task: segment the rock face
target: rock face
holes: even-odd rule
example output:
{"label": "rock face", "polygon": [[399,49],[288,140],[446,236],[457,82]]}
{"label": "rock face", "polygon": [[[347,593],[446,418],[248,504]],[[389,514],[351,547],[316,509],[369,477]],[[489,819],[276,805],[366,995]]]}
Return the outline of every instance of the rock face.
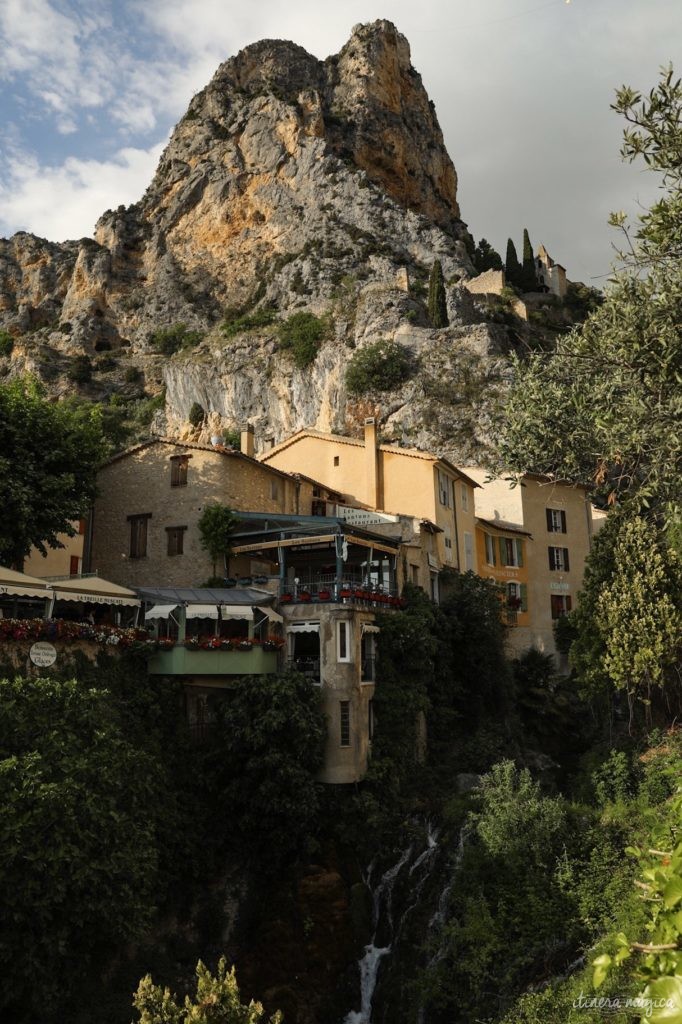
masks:
{"label": "rock face", "polygon": [[[90,357],[93,376],[80,387],[86,397],[118,403],[166,392],[165,413],[157,412],[156,427],[183,436],[191,404],[199,402],[207,413],[204,434],[252,422],[259,437],[276,440],[301,426],[350,431],[369,410],[383,420],[387,433],[468,456],[485,440],[487,412],[475,410],[465,452],[429,422],[428,366],[431,353],[440,355],[439,387],[456,351],[485,378],[500,335],[457,283],[473,274],[467,250],[468,232],[459,218],[456,171],[447,153],[432,103],[410,61],[409,43],[390,22],[357,26],[341,52],[322,62],[291,42],[267,40],[251,45],[219,67],[210,84],[193,98],[160,160],[154,179],[139,204],[103,214],[96,227],[94,239],[56,245],[23,233],[0,242],[0,324],[16,341],[4,373],[37,372],[57,397],[74,391],[74,357]],[[227,311],[274,310],[279,321],[302,309],[328,318],[328,336],[312,367],[299,371],[278,347],[277,323],[225,337],[219,326]],[[354,349],[381,339],[397,340],[412,352],[418,372],[399,393],[378,393],[350,401],[345,390],[345,366]],[[430,266],[440,259],[448,286],[452,329],[431,331],[421,298]],[[153,332],[182,323],[205,337],[199,346],[164,360],[150,342]],[[455,408],[463,402],[456,369],[450,388]],[[129,392],[136,372],[146,391]]]}

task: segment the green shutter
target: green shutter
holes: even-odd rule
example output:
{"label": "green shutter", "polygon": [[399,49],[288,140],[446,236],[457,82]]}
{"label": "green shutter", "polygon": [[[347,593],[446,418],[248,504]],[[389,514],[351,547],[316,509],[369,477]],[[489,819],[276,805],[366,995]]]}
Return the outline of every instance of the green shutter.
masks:
{"label": "green shutter", "polygon": [[517,562],[518,567],[523,567],[523,543],[520,539],[515,541],[516,546]]}
{"label": "green shutter", "polygon": [[506,556],[506,549],[505,538],[501,537],[499,539],[500,563],[503,567],[507,565]]}
{"label": "green shutter", "polygon": [[524,582],[520,585],[521,611],[526,612],[528,611],[527,594],[527,586]]}

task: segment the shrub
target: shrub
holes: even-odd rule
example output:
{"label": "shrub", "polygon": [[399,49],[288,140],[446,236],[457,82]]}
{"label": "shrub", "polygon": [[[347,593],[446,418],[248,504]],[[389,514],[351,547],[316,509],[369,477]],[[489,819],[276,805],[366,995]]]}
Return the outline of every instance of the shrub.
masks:
{"label": "shrub", "polygon": [[139,368],[135,366],[131,366],[126,369],[124,377],[125,382],[130,384],[139,382],[143,375]]}
{"label": "shrub", "polygon": [[153,348],[161,354],[169,356],[182,349],[193,348],[203,340],[203,334],[195,330],[189,330],[184,321],[168,327],[159,329],[150,336],[150,342]]}
{"label": "shrub", "polygon": [[203,408],[196,400],[192,405],[189,412],[188,419],[191,425],[198,428],[203,422],[205,418],[205,412]]}
{"label": "shrub", "polygon": [[5,330],[0,330],[0,357],[9,357],[13,350],[14,340],[9,332]]}
{"label": "shrub", "polygon": [[266,306],[248,313],[238,309],[228,310],[221,328],[226,337],[232,337],[243,332],[268,326],[275,320],[275,311],[272,307]]}
{"label": "shrub", "polygon": [[80,355],[75,357],[67,372],[68,377],[73,383],[83,384],[89,382],[92,376],[92,364],[90,358],[84,355]]}
{"label": "shrub", "polygon": [[290,352],[295,365],[299,368],[305,368],[313,363],[321,346],[323,340],[328,331],[329,324],[327,319],[318,317],[309,312],[301,312],[293,314],[279,326],[279,350]]}
{"label": "shrub", "polygon": [[346,383],[350,394],[360,395],[368,391],[388,391],[399,387],[412,376],[413,370],[411,358],[406,349],[398,343],[383,340],[368,345],[354,353],[346,372]]}

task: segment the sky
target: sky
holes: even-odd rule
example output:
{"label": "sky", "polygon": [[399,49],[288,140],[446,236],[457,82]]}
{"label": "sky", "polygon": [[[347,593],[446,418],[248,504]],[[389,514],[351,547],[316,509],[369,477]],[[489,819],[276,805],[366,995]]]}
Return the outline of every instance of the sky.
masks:
{"label": "sky", "polygon": [[23,0],[0,0],[0,236],[24,229],[55,241],[92,235],[96,219],[107,209],[137,201],[144,194],[173,126],[222,61],[260,38],[290,38],[320,58],[339,51],[356,23],[388,17],[410,41],[413,62],[435,104],[447,147],[458,173],[461,214],[476,240],[485,237],[504,255],[509,235],[520,250],[525,226],[536,248],[542,242],[573,279],[602,287],[613,261],[614,232],[606,224],[610,210],[635,212],[653,199],[658,181],[638,165],[624,165],[619,154],[623,122],[610,108],[616,87],[627,84],[646,92],[655,84],[659,67],[672,59],[679,73],[682,63],[682,0],[355,0],[331,4],[316,0]]}

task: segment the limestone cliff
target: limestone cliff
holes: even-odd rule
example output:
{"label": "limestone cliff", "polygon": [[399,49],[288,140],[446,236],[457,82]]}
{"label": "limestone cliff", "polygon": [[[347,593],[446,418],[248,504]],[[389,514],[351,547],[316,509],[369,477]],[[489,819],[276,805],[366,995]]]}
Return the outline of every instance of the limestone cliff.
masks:
{"label": "limestone cliff", "polygon": [[[386,433],[469,457],[487,437],[486,411],[463,379],[497,380],[498,331],[457,284],[473,272],[467,252],[468,232],[459,218],[456,171],[447,153],[432,103],[411,63],[408,42],[390,22],[357,26],[339,54],[320,61],[292,42],[266,40],[252,45],[221,65],[207,87],[195,96],[175,130],[141,202],[102,215],[93,239],[59,245],[22,233],[0,243],[0,324],[16,341],[5,373],[37,372],[56,396],[72,393],[75,381],[87,398],[121,403],[165,391],[165,410],[157,413],[156,427],[180,435],[188,431],[188,410],[197,401],[207,413],[204,434],[250,421],[260,438],[277,439],[302,426],[349,431],[369,411],[381,417]],[[227,309],[274,310],[278,321],[301,309],[328,316],[331,332],[311,368],[298,371],[277,345],[277,322],[226,338],[219,328]],[[353,350],[379,338],[396,339],[411,352],[417,372],[398,393],[378,393],[350,402],[345,388],[345,365]],[[451,329],[431,331],[421,298],[428,269],[439,258],[448,284]],[[181,323],[205,336],[200,345],[170,358],[159,357],[150,341],[153,331]],[[442,401],[443,386],[468,425],[456,443]]]}

